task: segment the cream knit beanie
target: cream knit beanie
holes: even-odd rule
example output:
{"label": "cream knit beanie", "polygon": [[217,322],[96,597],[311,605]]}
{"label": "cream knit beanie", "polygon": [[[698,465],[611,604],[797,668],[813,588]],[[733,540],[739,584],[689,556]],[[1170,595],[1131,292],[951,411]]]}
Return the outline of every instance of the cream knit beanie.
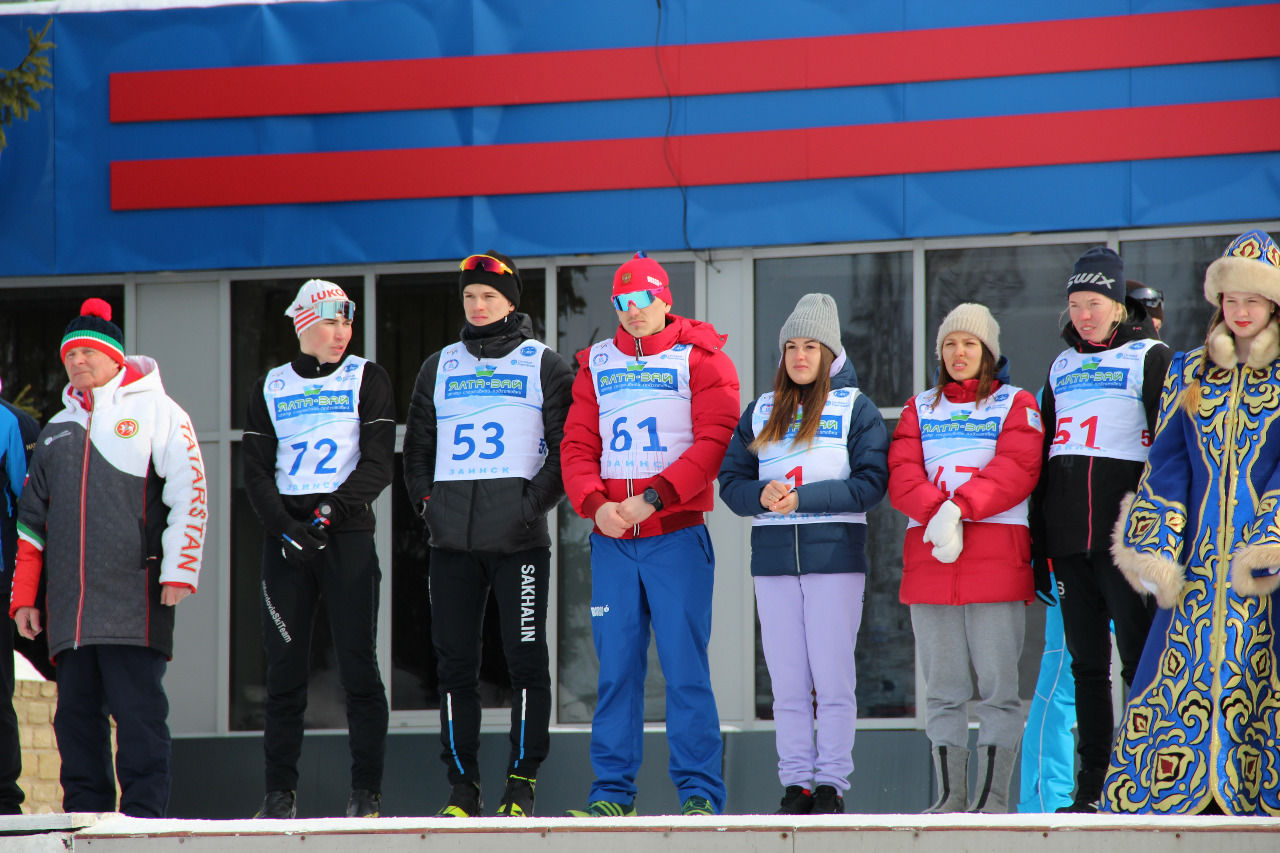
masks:
{"label": "cream knit beanie", "polygon": [[975,303],[964,303],[957,306],[946,316],[938,330],[936,341],[936,354],[941,362],[941,347],[946,336],[954,332],[965,332],[979,339],[991,352],[996,361],[1000,359],[999,334],[999,325],[990,312],[985,306]]}

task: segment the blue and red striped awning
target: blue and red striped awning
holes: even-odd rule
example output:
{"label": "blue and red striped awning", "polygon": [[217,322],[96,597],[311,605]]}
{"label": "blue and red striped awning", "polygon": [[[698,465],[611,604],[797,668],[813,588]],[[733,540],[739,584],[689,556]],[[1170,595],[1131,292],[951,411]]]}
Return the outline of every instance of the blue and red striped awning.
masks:
{"label": "blue and red striped awning", "polygon": [[[115,211],[477,196],[740,184],[1254,153],[1280,150],[1280,98],[1267,97],[1092,109],[849,124],[838,114],[814,115],[812,126],[694,134],[424,147],[113,160],[110,164],[110,205]],[[427,110],[810,90],[1248,60],[1280,56],[1279,3],[1201,10],[817,37],[534,53],[112,73],[110,80],[111,124]]]}

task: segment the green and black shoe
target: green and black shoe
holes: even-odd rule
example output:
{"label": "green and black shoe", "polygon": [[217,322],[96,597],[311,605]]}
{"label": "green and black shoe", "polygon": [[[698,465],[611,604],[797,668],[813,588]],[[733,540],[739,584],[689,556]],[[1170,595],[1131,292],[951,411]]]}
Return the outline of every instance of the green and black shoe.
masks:
{"label": "green and black shoe", "polygon": [[480,783],[468,781],[463,781],[452,786],[450,798],[444,807],[437,812],[437,816],[444,817],[477,817],[483,815],[483,804]]}
{"label": "green and black shoe", "polygon": [[584,811],[572,809],[566,811],[566,816],[575,817],[605,818],[610,817],[635,817],[637,813],[633,802],[624,804],[601,800],[597,800],[589,803]]}
{"label": "green and black shoe", "polygon": [[531,778],[514,775],[508,775],[506,786],[496,812],[497,816],[510,817],[534,817],[534,800],[536,780]]}

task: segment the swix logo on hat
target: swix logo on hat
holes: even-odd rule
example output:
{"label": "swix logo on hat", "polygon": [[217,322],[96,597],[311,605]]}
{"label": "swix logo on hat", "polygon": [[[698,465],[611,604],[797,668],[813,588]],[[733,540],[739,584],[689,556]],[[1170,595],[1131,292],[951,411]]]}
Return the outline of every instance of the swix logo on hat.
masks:
{"label": "swix logo on hat", "polygon": [[1080,284],[1093,284],[1100,285],[1109,289],[1115,284],[1115,279],[1104,275],[1098,272],[1082,273],[1073,275],[1067,280],[1068,287]]}

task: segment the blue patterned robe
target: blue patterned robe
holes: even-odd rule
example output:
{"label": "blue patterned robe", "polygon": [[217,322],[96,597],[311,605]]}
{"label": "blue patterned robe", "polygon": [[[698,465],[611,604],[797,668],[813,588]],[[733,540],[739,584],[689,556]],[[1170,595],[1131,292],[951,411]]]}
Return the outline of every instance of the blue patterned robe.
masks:
{"label": "blue patterned robe", "polygon": [[[1116,528],[1112,553],[1132,583],[1155,590],[1161,607],[1149,635],[1105,779],[1101,807],[1109,812],[1196,814],[1215,801],[1226,814],[1280,815],[1280,683],[1277,679],[1273,578],[1256,579],[1253,572],[1280,565],[1280,360],[1263,361],[1278,354],[1274,335],[1260,334],[1249,366],[1223,368],[1207,360],[1204,348],[1175,356],[1166,379],[1156,436],[1135,496],[1124,507]],[[1180,408],[1184,389],[1199,378],[1202,389],[1194,418]]]}

